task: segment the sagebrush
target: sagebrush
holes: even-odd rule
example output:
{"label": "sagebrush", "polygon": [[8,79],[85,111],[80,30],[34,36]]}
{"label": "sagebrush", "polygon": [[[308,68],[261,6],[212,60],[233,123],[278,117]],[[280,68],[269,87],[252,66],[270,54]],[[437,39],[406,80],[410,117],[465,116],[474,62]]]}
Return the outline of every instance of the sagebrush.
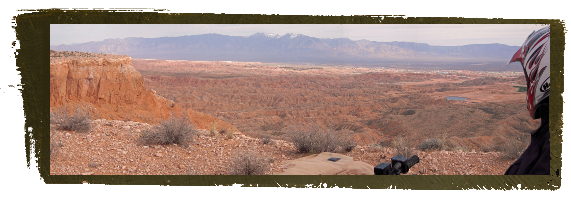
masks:
{"label": "sagebrush", "polygon": [[272,141],[270,137],[266,136],[265,135],[262,139],[262,143],[264,144],[268,144],[272,142],[270,141]]}
{"label": "sagebrush", "polygon": [[348,137],[342,135],[336,131],[324,128],[318,125],[311,125],[307,126],[291,126],[288,135],[291,141],[297,149],[298,153],[316,153],[327,152],[350,151],[357,145]]}
{"label": "sagebrush", "polygon": [[50,123],[56,124],[59,127],[64,130],[70,130],[78,132],[87,132],[91,130],[91,125],[89,111],[86,106],[78,105],[74,105],[69,107],[65,104],[60,107],[55,109],[54,111],[50,111]]}
{"label": "sagebrush", "polygon": [[169,144],[173,144],[188,145],[188,143],[192,142],[194,137],[197,133],[193,126],[191,124],[191,120],[184,114],[180,115],[176,114],[172,114],[167,120],[161,121],[159,125],[149,129],[143,130],[141,137],[141,142],[144,144],[160,144],[164,145]]}
{"label": "sagebrush", "polygon": [[230,128],[226,134],[228,140],[229,139],[233,139],[234,137],[234,129],[232,128]]}
{"label": "sagebrush", "polygon": [[419,149],[424,151],[427,150],[441,150],[443,147],[443,142],[441,139],[437,138],[430,138],[422,141],[417,147]]}
{"label": "sagebrush", "polygon": [[517,159],[523,152],[526,147],[526,145],[514,139],[507,139],[501,144],[496,145],[495,150],[501,153],[500,157],[503,159],[514,160],[512,159]]}
{"label": "sagebrush", "polygon": [[209,131],[210,133],[209,135],[212,137],[216,136],[216,131],[217,127],[216,124],[217,126],[217,121],[215,122],[213,122]]}
{"label": "sagebrush", "polygon": [[392,143],[394,148],[397,150],[397,155],[403,156],[408,158],[414,155],[414,151],[406,144],[405,140],[401,137],[397,137]]}
{"label": "sagebrush", "polygon": [[228,169],[228,174],[233,175],[261,175],[265,174],[268,170],[269,165],[267,160],[259,156],[259,154],[252,152],[242,152],[235,156],[230,167]]}

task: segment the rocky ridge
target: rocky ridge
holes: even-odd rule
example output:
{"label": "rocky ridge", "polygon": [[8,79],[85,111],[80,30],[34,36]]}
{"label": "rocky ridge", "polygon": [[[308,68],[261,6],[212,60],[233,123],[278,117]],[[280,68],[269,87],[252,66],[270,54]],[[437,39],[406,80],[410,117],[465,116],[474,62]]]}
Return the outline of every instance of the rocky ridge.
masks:
{"label": "rocky ridge", "polygon": [[204,129],[215,123],[220,127],[229,128],[233,126],[214,117],[198,112],[180,107],[174,102],[156,94],[154,90],[145,88],[145,84],[141,75],[132,65],[132,60],[129,56],[78,52],[66,52],[50,51],[50,105],[51,109],[66,105],[80,105],[89,107],[91,115],[95,118],[122,120],[129,120],[148,123],[154,123],[167,118],[173,112],[179,112],[186,111],[196,127]]}

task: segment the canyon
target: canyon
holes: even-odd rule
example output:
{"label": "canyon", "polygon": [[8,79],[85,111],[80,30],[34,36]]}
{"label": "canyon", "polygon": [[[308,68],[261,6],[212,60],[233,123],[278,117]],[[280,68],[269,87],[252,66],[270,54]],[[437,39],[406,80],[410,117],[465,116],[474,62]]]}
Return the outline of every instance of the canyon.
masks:
{"label": "canyon", "polygon": [[[453,70],[412,70],[378,67],[335,65],[220,61],[196,61],[133,59],[129,56],[78,52],[66,52],[50,51],[50,107],[54,109],[66,105],[80,105],[89,107],[93,129],[86,134],[62,130],[51,124],[50,143],[55,146],[51,156],[51,173],[59,175],[78,174],[208,174],[227,174],[227,165],[236,153],[246,150],[252,150],[271,160],[269,174],[283,172],[282,162],[307,156],[296,152],[287,135],[291,125],[317,124],[347,136],[358,144],[354,149],[343,154],[374,166],[397,154],[396,142],[402,142],[421,157],[421,162],[408,174],[501,174],[514,160],[502,158],[501,145],[508,145],[522,151],[529,142],[529,133],[540,123],[528,117],[525,107],[525,94],[518,90],[525,82],[520,72],[484,72]],[[169,117],[174,111],[187,113],[200,133],[189,146],[171,145],[147,146],[138,142],[141,132]],[[430,137],[444,140],[444,151],[422,151],[416,147]],[[213,125],[219,130],[236,129],[234,139],[207,134]],[[447,100],[448,95],[469,98],[461,101]],[[271,138],[272,144],[261,143],[263,138]]]}
{"label": "canyon", "polygon": [[[270,137],[276,139],[287,139],[284,134],[288,132],[288,126],[315,123],[349,135],[361,145],[377,144],[389,145],[398,137],[404,138],[412,148],[426,139],[446,137],[448,146],[452,149],[478,150],[483,151],[506,143],[517,137],[516,144],[520,147],[526,144],[526,137],[539,123],[526,115],[525,94],[518,91],[518,87],[525,83],[522,75],[515,72],[474,72],[453,70],[439,71],[424,71],[337,66],[268,64],[256,62],[230,62],[170,61],[134,59],[134,67],[142,73],[146,86],[155,90],[160,95],[173,101],[182,106],[211,115],[232,124],[245,133],[254,137]],[[459,96],[469,98],[463,101],[447,101],[446,96]]]}

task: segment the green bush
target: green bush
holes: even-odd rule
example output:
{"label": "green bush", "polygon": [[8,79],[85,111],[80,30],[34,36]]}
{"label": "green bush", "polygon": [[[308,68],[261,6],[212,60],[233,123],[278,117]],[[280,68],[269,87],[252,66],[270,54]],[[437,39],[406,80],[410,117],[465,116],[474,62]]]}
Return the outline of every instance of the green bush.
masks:
{"label": "green bush", "polygon": [[308,126],[298,126],[290,127],[290,131],[288,135],[291,141],[297,149],[299,153],[318,153],[325,152],[350,151],[357,145],[347,137],[345,137],[331,130],[323,128],[317,125],[310,125]]}
{"label": "green bush", "polygon": [[75,105],[70,108],[72,113],[68,113],[68,108],[69,109],[67,105],[64,105],[50,112],[50,123],[56,124],[64,130],[70,130],[78,132],[87,132],[91,130],[90,116],[87,107],[79,105]]}
{"label": "green bush", "polygon": [[252,152],[244,152],[237,155],[233,160],[231,165],[228,169],[228,173],[231,175],[261,175],[265,174],[268,170],[268,162],[264,159],[259,156],[259,154]]}
{"label": "green bush", "polygon": [[193,126],[191,125],[191,121],[187,118],[185,114],[179,115],[171,114],[171,116],[166,120],[160,122],[159,126],[155,126],[154,128],[147,129],[142,132],[141,139],[142,144],[160,144],[164,145],[169,144],[175,144],[186,145],[193,140],[197,133]]}

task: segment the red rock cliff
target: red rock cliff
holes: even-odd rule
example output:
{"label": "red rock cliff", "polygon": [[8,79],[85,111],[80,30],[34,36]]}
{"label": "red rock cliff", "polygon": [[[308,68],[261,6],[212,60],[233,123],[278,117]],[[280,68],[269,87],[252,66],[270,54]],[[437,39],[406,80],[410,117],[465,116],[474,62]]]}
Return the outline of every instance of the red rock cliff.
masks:
{"label": "red rock cliff", "polygon": [[232,127],[233,126],[214,117],[177,106],[174,102],[157,95],[155,91],[146,89],[141,74],[133,67],[130,56],[76,52],[64,52],[50,51],[50,104],[52,108],[61,106],[65,104],[80,104],[90,106],[90,112],[94,118],[129,120],[141,122],[154,123],[166,118],[173,112],[179,112],[186,111],[196,127],[207,129],[216,121],[219,129]]}

